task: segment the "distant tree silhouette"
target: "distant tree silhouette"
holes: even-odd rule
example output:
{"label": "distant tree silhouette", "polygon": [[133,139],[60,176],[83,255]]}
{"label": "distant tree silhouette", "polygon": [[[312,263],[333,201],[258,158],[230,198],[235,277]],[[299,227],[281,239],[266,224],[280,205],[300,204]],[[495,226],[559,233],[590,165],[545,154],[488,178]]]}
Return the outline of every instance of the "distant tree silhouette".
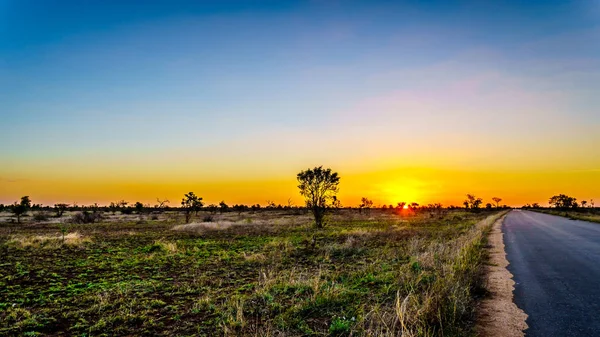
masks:
{"label": "distant tree silhouette", "polygon": [[361,199],[361,203],[359,206],[359,213],[362,213],[363,208],[368,215],[370,213],[370,209],[373,205],[373,201],[365,197],[362,197]]}
{"label": "distant tree silhouette", "polygon": [[31,201],[29,197],[30,196],[22,196],[20,202],[15,202],[12,207],[12,211],[15,215],[17,218],[17,222],[20,223],[20,217],[28,211],[31,207]]}
{"label": "distant tree silhouette", "polygon": [[299,184],[300,194],[305,198],[306,207],[312,211],[315,221],[316,228],[323,228],[323,222],[326,210],[336,194],[339,190],[340,177],[337,172],[333,172],[330,168],[325,169],[321,166],[299,172],[297,178]]}
{"label": "distant tree silhouette", "polygon": [[138,201],[139,202],[136,202],[134,206],[136,211],[138,214],[142,214],[144,210],[144,206],[143,203],[142,203]]}
{"label": "distant tree silhouette", "polygon": [[218,210],[219,206],[215,204],[211,204],[206,207],[206,208],[210,213],[215,214]]}
{"label": "distant tree silhouette", "polygon": [[194,192],[190,192],[185,194],[181,202],[181,206],[185,213],[185,223],[189,223],[193,212],[198,212],[203,205],[202,198],[195,195]]}
{"label": "distant tree silhouette", "polygon": [[157,199],[157,205],[153,206],[156,207],[154,208],[161,212],[167,208],[168,206],[166,205],[170,203],[171,202],[167,199],[161,200],[158,198]]}
{"label": "distant tree silhouette", "polygon": [[552,196],[549,200],[549,204],[556,208],[561,209],[577,208],[578,206],[577,201],[576,203],[576,198],[571,197],[564,194],[560,194],[558,195]]}
{"label": "distant tree silhouette", "polygon": [[396,208],[398,211],[402,211],[406,205],[406,202],[398,202]]}
{"label": "distant tree silhouette", "polygon": [[221,213],[227,212],[229,210],[229,206],[223,201],[222,200],[219,204],[220,212]]}
{"label": "distant tree silhouette", "polygon": [[[491,203],[487,203],[486,205],[486,209],[489,210],[491,210],[493,206],[492,205]],[[498,206],[495,207],[498,208]]]}
{"label": "distant tree silhouette", "polygon": [[112,202],[111,202],[108,207],[112,214],[115,214],[116,212],[119,208],[117,204],[118,203]]}
{"label": "distant tree silhouette", "polygon": [[419,206],[419,204],[415,202],[411,202],[413,203],[410,203],[408,207],[410,211],[415,212],[418,210]]}
{"label": "distant tree silhouette", "polygon": [[467,199],[463,203],[465,206],[465,208],[475,211],[479,210],[480,207],[483,201],[481,198],[477,198],[477,197],[471,194],[467,194]]}
{"label": "distant tree silhouette", "polygon": [[249,209],[249,207],[248,206],[241,204],[234,204],[236,205],[232,206],[232,210],[238,213],[239,216],[243,211],[245,211]]}
{"label": "distant tree silhouette", "polygon": [[62,217],[62,216],[67,209],[68,209],[69,205],[64,203],[57,203],[59,204],[55,204],[54,207],[56,213],[56,217]]}
{"label": "distant tree silhouette", "polygon": [[581,207],[584,208],[587,206],[587,202],[586,200],[582,200],[581,203]]}
{"label": "distant tree silhouette", "polygon": [[499,203],[504,199],[497,197],[493,197],[492,199],[495,203],[496,204],[496,208],[499,208]]}

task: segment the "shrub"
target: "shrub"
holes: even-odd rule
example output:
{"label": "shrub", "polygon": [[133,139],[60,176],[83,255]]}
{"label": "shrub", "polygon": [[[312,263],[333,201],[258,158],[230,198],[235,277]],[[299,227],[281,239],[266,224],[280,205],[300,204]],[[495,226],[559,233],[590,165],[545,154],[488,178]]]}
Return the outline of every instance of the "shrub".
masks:
{"label": "shrub", "polygon": [[214,221],[214,217],[213,216],[209,214],[210,215],[205,215],[203,218],[203,222],[212,222]]}
{"label": "shrub", "polygon": [[40,211],[40,212],[35,213],[33,217],[35,221],[47,221],[49,218],[49,216],[47,212]]}
{"label": "shrub", "polygon": [[94,212],[84,211],[74,215],[71,220],[73,223],[78,224],[88,224],[97,222],[102,220],[103,218],[102,214],[97,212]]}

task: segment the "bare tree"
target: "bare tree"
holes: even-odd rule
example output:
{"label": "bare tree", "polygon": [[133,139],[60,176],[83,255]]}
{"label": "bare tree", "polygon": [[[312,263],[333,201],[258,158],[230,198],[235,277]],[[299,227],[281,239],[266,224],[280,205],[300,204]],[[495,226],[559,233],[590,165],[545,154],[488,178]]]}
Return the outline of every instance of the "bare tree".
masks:
{"label": "bare tree", "polygon": [[333,172],[330,168],[325,169],[321,166],[306,170],[298,173],[297,178],[299,184],[300,194],[304,197],[307,208],[311,210],[315,219],[315,226],[318,228],[323,228],[323,222],[326,209],[330,205],[333,198],[339,190],[340,177],[337,172]]}
{"label": "bare tree", "polygon": [[163,208],[167,207],[165,206],[171,202],[169,200],[165,198],[165,199],[161,201],[158,197],[157,199],[157,203],[159,203],[154,207],[160,210],[165,209]]}

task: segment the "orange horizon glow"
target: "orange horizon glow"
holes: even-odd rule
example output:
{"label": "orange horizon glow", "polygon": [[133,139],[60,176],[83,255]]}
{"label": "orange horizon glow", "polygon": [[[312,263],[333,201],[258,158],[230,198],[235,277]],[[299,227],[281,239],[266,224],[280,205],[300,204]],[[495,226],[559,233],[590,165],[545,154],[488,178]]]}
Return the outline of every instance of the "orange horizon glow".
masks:
{"label": "orange horizon glow", "polygon": [[[375,205],[395,205],[399,202],[416,202],[422,205],[439,202],[444,206],[461,206],[466,194],[471,193],[484,199],[484,205],[496,196],[503,199],[501,205],[518,206],[536,202],[544,206],[550,196],[561,193],[571,195],[580,200],[600,199],[600,171],[593,170],[583,171],[564,170],[519,172],[483,170],[475,171],[448,170],[421,168],[401,168],[392,170],[356,173],[340,171],[341,179],[339,197],[344,207],[357,206],[362,196],[373,200]],[[303,201],[298,192],[295,172],[290,170],[286,177],[242,179],[230,180],[219,178],[212,180],[190,179],[189,183],[175,177],[165,177],[154,179],[150,176],[140,179],[112,179],[108,177],[73,177],[69,179],[62,177],[37,177],[32,175],[9,181],[3,178],[0,182],[0,203],[9,204],[28,194],[34,203],[49,205],[60,202],[83,205],[97,203],[103,206],[122,199],[132,203],[139,202],[154,205],[157,198],[170,200],[170,206],[178,206],[184,193],[191,191],[202,197],[205,204],[217,204],[223,200],[229,204],[266,204],[267,200],[287,206],[289,199],[295,205],[302,205]]]}

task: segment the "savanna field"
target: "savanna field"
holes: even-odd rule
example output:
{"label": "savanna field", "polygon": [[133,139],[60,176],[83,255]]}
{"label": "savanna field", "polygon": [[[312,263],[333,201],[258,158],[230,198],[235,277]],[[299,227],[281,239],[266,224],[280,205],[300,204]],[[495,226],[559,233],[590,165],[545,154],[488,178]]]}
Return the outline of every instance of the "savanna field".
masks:
{"label": "savanna field", "polygon": [[185,225],[183,215],[173,211],[141,216],[105,213],[103,219],[94,224],[73,224],[68,219],[74,215],[67,213],[62,218],[39,221],[29,218],[21,224],[7,222],[7,212],[0,227],[0,335],[65,335],[88,336],[116,335],[211,336],[357,336],[426,335],[465,336],[472,334],[475,304],[482,291],[481,267],[485,260],[485,235],[500,212],[473,213],[459,210],[412,213],[377,210],[366,211],[340,210],[328,215],[324,229],[315,229],[310,215],[302,210],[264,210],[255,212],[199,213]]}

